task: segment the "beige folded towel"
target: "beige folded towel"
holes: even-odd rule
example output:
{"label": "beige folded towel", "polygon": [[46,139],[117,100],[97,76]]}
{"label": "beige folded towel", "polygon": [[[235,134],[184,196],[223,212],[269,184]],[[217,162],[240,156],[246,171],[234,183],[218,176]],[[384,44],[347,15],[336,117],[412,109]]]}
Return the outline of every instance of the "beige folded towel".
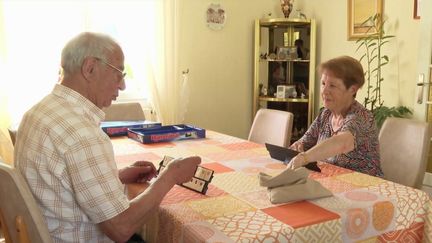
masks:
{"label": "beige folded towel", "polygon": [[270,201],[275,204],[282,203],[293,202],[303,200],[332,196],[332,194],[329,190],[325,188],[318,182],[312,179],[308,178],[308,170],[302,167],[295,170],[289,169],[285,170],[279,174],[273,177],[267,174],[260,172],[258,176],[259,177],[260,185],[268,188],[269,192]]}

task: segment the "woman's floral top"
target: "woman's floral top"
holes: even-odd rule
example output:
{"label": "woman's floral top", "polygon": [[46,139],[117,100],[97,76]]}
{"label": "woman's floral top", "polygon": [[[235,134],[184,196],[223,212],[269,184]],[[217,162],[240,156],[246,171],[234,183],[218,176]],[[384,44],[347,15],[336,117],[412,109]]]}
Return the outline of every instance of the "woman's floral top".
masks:
{"label": "woman's floral top", "polygon": [[314,121],[304,135],[299,141],[303,143],[305,151],[311,148],[318,143],[327,139],[339,132],[347,131],[351,132],[355,140],[355,146],[354,150],[346,154],[340,154],[325,160],[326,162],[342,167],[367,174],[374,176],[384,176],[380,166],[379,146],[378,137],[378,133],[372,113],[355,100],[343,121],[343,125],[338,130],[334,131],[331,124],[332,113],[329,109],[323,108],[319,115]]}

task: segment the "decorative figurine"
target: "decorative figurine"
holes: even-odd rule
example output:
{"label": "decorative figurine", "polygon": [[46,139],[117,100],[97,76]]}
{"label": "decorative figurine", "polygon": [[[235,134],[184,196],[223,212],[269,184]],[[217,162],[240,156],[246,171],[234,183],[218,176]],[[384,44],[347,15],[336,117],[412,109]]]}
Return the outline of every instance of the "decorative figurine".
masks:
{"label": "decorative figurine", "polygon": [[267,96],[268,95],[268,91],[266,86],[263,86],[262,91],[263,96]]}
{"label": "decorative figurine", "polygon": [[290,12],[291,14],[293,7],[293,3],[292,5],[293,0],[281,0],[281,5],[282,11],[284,15],[285,18],[289,18]]}
{"label": "decorative figurine", "polygon": [[297,14],[297,18],[302,19],[307,19],[306,15],[302,12],[300,11],[302,10],[298,9],[296,10]]}

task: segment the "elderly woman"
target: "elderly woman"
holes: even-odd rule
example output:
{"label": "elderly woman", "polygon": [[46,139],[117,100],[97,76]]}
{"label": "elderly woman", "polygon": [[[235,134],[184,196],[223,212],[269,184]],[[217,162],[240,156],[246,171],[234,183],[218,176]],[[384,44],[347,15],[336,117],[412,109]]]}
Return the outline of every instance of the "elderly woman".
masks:
{"label": "elderly woman", "polygon": [[324,161],[342,167],[374,176],[384,176],[380,167],[380,162],[377,130],[372,113],[359,103],[355,99],[357,91],[364,83],[364,74],[361,64],[354,58],[347,56],[342,56],[326,61],[319,66],[319,70],[321,74],[321,95],[324,107],[302,138],[292,144],[290,148],[301,152],[289,162],[288,168],[294,169],[313,161]]}

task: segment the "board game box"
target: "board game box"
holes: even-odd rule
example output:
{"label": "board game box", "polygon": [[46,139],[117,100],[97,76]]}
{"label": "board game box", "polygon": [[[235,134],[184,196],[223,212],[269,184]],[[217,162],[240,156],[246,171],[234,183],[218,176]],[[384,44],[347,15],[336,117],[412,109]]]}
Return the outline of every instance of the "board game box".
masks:
{"label": "board game box", "polygon": [[142,128],[137,129],[133,128],[128,129],[128,137],[135,140],[145,144],[150,143],[166,142],[171,141],[189,139],[204,138],[206,137],[206,133],[205,129],[204,129],[190,125],[182,124],[177,125],[161,126],[158,127]]}
{"label": "board game box", "polygon": [[109,136],[126,136],[129,128],[140,129],[145,128],[156,127],[160,127],[161,123],[143,120],[141,121],[105,121],[101,122],[100,126],[103,131]]}

